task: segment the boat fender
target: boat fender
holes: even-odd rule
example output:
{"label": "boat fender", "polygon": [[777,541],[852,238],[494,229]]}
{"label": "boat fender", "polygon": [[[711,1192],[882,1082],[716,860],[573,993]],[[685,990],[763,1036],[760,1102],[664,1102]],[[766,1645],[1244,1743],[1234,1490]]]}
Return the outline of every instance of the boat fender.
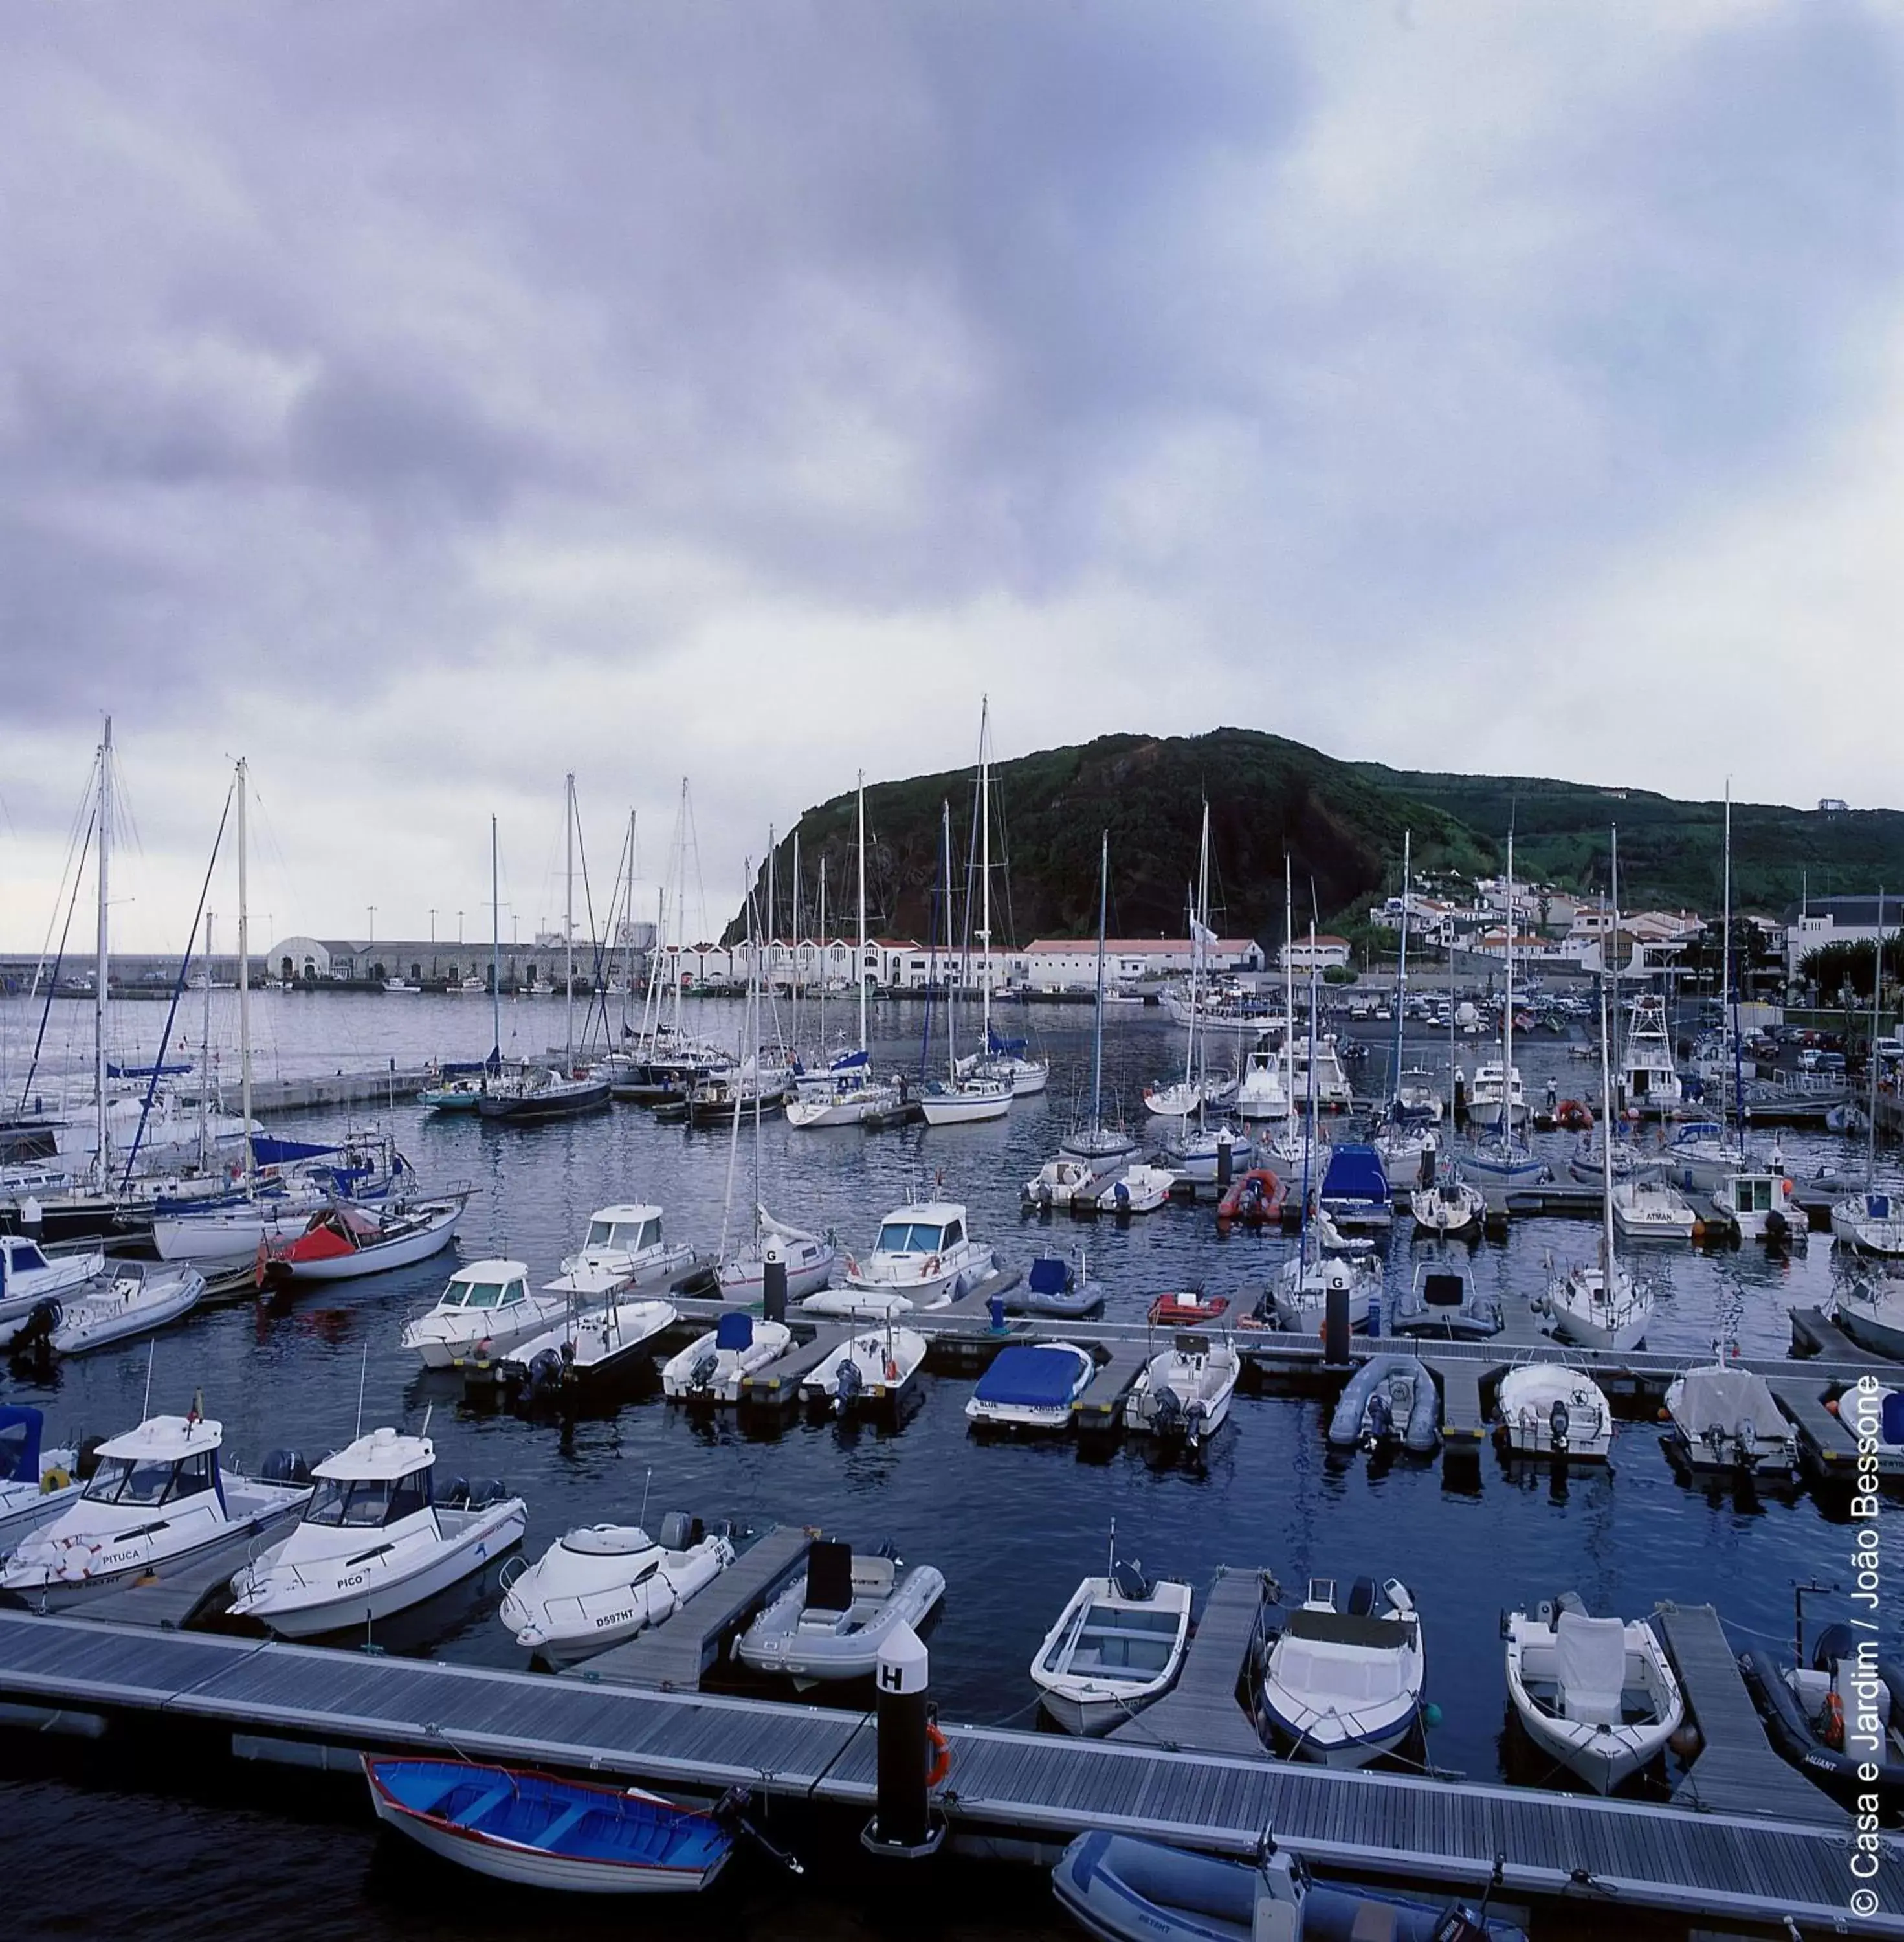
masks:
{"label": "boat fender", "polygon": [[72,1480],[70,1473],[60,1466],[54,1465],[43,1473],[39,1486],[41,1495],[50,1495],[70,1487]]}
{"label": "boat fender", "polygon": [[929,1720],[926,1729],[926,1739],[933,1757],[927,1772],[926,1784],[929,1790],[941,1787],[950,1773],[952,1757],[949,1742],[935,1720]]}

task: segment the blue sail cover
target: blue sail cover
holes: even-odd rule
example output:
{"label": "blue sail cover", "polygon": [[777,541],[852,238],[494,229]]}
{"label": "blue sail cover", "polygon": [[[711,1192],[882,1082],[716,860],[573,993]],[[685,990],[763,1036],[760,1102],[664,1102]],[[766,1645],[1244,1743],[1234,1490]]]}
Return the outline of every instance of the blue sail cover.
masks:
{"label": "blue sail cover", "polygon": [[1015,1346],[1002,1350],[977,1385],[975,1393],[978,1401],[994,1404],[1026,1407],[1058,1407],[1070,1401],[1077,1386],[1082,1366],[1075,1356],[1060,1349]]}
{"label": "blue sail cover", "polygon": [[994,1056],[1021,1057],[1024,1053],[1029,1040],[1024,1037],[1006,1037],[993,1031],[988,1032],[988,1046],[990,1054]]}
{"label": "blue sail cover", "polygon": [[184,1075],[191,1072],[192,1067],[189,1061],[138,1065],[122,1065],[109,1061],[106,1067],[108,1077],[113,1079],[144,1078]]}
{"label": "blue sail cover", "polygon": [[1349,1143],[1333,1147],[1321,1191],[1322,1203],[1388,1202],[1390,1196],[1389,1185],[1379,1152],[1370,1145]]}
{"label": "blue sail cover", "polygon": [[253,1135],[251,1141],[254,1163],[260,1166],[286,1164],[298,1160],[316,1158],[340,1150],[335,1144],[318,1144]]}

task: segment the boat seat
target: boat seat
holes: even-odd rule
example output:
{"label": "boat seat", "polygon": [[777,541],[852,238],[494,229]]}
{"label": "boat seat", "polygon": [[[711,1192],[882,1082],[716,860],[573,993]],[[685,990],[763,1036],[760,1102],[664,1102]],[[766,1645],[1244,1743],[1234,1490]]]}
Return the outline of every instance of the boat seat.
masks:
{"label": "boat seat", "polygon": [[1593,1618],[1563,1609],[1554,1627],[1558,1676],[1565,1716],[1569,1721],[1593,1725],[1618,1725],[1622,1719],[1626,1656],[1624,1624],[1618,1617]]}
{"label": "boat seat", "polygon": [[532,1845],[549,1852],[555,1852],[560,1839],[591,1812],[593,1803],[589,1800],[571,1804],[546,1827]]}
{"label": "boat seat", "polygon": [[455,1825],[471,1830],[485,1816],[492,1812],[502,1803],[512,1798],[515,1791],[510,1785],[505,1784],[493,1788],[482,1796],[469,1809],[453,1816]]}
{"label": "boat seat", "polygon": [[894,1586],[895,1575],[895,1561],[887,1557],[856,1555],[853,1558],[850,1583],[856,1597],[882,1598],[890,1595]]}
{"label": "boat seat", "polygon": [[1028,1290],[1034,1294],[1049,1294],[1064,1292],[1069,1278],[1066,1263],[1061,1258],[1043,1257],[1033,1259],[1028,1273]]}

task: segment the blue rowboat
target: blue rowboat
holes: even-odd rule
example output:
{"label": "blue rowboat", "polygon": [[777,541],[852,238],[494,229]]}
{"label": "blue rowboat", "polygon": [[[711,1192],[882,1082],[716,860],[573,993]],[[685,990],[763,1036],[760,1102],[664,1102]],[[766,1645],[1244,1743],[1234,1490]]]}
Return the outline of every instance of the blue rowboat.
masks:
{"label": "blue rowboat", "polygon": [[566,1780],[528,1769],[464,1762],[364,1756],[363,1764],[377,1817],[436,1855],[483,1874],[532,1886],[586,1893],[624,1895],[693,1892],[706,1886],[721,1870],[733,1848],[733,1831],[709,1812],[682,1808],[644,1793]]}

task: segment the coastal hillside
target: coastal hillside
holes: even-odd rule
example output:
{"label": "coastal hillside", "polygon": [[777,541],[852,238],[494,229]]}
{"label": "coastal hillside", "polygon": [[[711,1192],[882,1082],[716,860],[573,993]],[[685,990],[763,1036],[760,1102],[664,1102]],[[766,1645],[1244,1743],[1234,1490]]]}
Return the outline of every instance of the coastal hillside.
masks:
{"label": "coastal hillside", "polygon": [[[1212,836],[1211,923],[1221,933],[1277,942],[1282,935],[1284,855],[1293,862],[1297,923],[1351,921],[1373,895],[1397,885],[1404,832],[1411,834],[1417,875],[1493,874],[1502,868],[1510,819],[1517,830],[1516,873],[1578,890],[1599,890],[1606,882],[1609,826],[1619,824],[1622,903],[1717,908],[1722,807],[1642,792],[1547,780],[1415,773],[1336,760],[1300,743],[1259,731],[1222,727],[1195,738],[1114,735],[994,764],[993,801],[994,936],[1001,942],[1095,930],[1100,832],[1110,835],[1111,932],[1124,936],[1183,933],[1203,801],[1209,801]],[[1740,908],[1771,911],[1796,898],[1806,881],[1814,895],[1904,884],[1904,816],[1890,810],[1828,813],[1737,803],[1734,805],[1734,887]],[[975,770],[969,768],[867,786],[868,925],[877,933],[944,937],[935,893],[941,877],[941,804],[949,804],[959,924],[975,838]],[[855,798],[849,793],[805,811],[776,852],[776,930],[788,930],[796,834],[804,929],[813,929],[821,862],[825,864],[829,930],[850,930],[855,891]],[[730,942],[745,930],[738,913],[726,933]]]}

